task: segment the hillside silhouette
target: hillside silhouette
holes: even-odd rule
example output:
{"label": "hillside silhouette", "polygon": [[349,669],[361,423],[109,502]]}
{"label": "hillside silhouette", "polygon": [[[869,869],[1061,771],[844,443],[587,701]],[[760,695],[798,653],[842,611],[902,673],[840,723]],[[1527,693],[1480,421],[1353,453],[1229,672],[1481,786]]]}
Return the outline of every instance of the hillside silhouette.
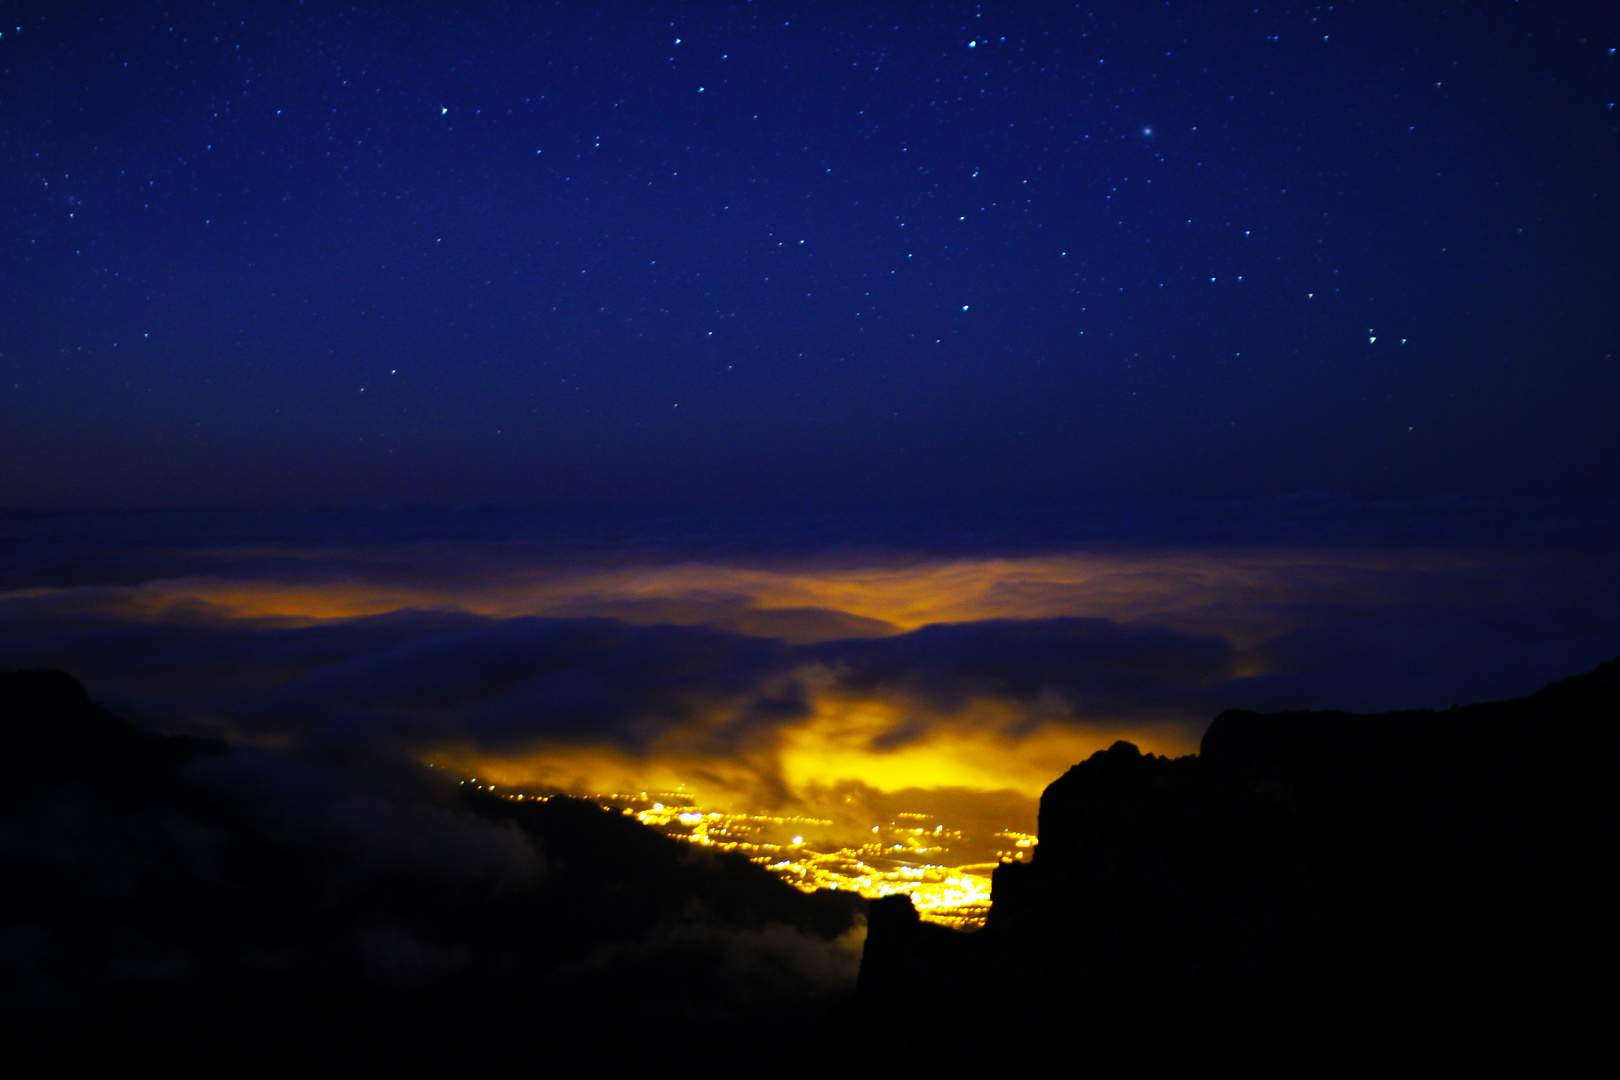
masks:
{"label": "hillside silhouette", "polygon": [[848,1003],[858,956],[859,897],[834,893],[805,895],[740,856],[701,851],[583,800],[560,797],[514,803],[407,768],[354,760],[335,770],[205,739],[166,737],[134,727],[92,702],[79,682],[56,671],[0,673],[0,1015],[9,1076],[143,1065],[173,1072],[284,1072],[341,1067],[408,1069],[543,1061],[561,1049],[595,1046],[605,1062],[656,1059],[700,1043],[737,1056],[816,1031]]}
{"label": "hillside silhouette", "polygon": [[952,1037],[959,1053],[981,1053],[1003,1066],[1045,1058],[1103,1074],[1284,1071],[1300,1075],[1370,1072],[1558,1071],[1614,1057],[1601,1011],[1612,956],[1614,745],[1620,714],[1620,659],[1521,699],[1435,711],[1376,714],[1224,712],[1210,725],[1197,756],[1161,759],[1122,741],[1071,769],[1047,788],[1041,801],[1038,846],[1031,861],[997,868],[988,926],[976,935],[952,934],[919,922],[903,896],[874,901],[861,977],[862,1020],[876,1047],[887,1045],[883,1032],[964,1016]]}
{"label": "hillside silhouette", "polygon": [[[1610,1051],[1601,1037],[1614,896],[1609,850],[1620,660],[1520,699],[1435,711],[1376,714],[1225,712],[1210,725],[1197,756],[1163,759],[1121,742],[1069,770],[1043,794],[1034,860],[998,867],[988,926],[969,935],[921,922],[907,899],[800,893],[745,859],[695,849],[581,799],[513,802],[341,744],[305,758],[140,730],[95,704],[75,679],[49,670],[0,674],[0,1011],[10,1075],[149,1065],[177,1074],[351,1068],[408,1072],[536,1064],[584,1052],[609,1067],[699,1059],[707,1066],[849,1065],[849,1054],[1017,1068],[1055,1061],[1076,1074],[1561,1070]],[[871,924],[852,993],[862,909]]]}

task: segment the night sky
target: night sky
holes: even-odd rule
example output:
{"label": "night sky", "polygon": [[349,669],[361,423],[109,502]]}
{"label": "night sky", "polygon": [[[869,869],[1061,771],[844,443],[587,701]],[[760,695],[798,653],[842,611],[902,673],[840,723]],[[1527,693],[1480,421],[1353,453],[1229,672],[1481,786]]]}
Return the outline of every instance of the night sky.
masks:
{"label": "night sky", "polygon": [[[961,3],[0,0],[0,672],[70,672],[100,706],[149,731],[221,738],[227,747],[170,785],[243,808],[243,844],[293,837],[309,883],[267,861],[229,952],[185,930],[141,938],[141,912],[236,910],[210,818],[81,811],[127,783],[126,759],[37,758],[13,721],[57,675],[0,678],[0,800],[33,790],[64,801],[0,805],[0,1013],[68,985],[119,986],[193,1038],[198,1010],[145,992],[187,978],[186,957],[240,956],[243,985],[348,1023],[353,999],[382,1001],[387,1033],[449,1033],[458,1070],[488,1039],[328,977],[329,970],[509,1008],[525,1054],[596,1043],[529,1005],[533,979],[468,881],[507,904],[512,881],[575,906],[504,907],[545,950],[589,924],[632,935],[565,971],[646,1001],[668,1023],[734,999],[790,1032],[751,1063],[816,1045],[797,1002],[853,994],[860,936],[743,931],[679,893],[645,926],[569,883],[590,831],[564,824],[534,843],[484,813],[503,795],[565,793],[751,816],[791,831],[752,856],[791,876],[800,857],[875,858],[854,888],[926,890],[970,926],[1002,856],[1029,848],[1047,785],[1118,741],[1185,758],[1224,711],[1432,709],[1525,696],[1620,653],[1620,3]],[[195,999],[265,1025],[254,1050],[305,1029],[197,977]],[[1531,761],[1608,759],[1552,723]],[[1491,938],[1481,957],[1566,956],[1551,938]],[[1176,921],[1240,944],[1178,884]],[[1482,740],[1453,716],[1439,777]],[[393,880],[433,916],[394,932]],[[1434,999],[1420,978],[1399,990],[1426,1032]],[[74,1011],[53,1054],[98,1026]],[[663,1044],[621,1024],[602,1046]],[[1331,925],[1282,902],[1276,925]],[[301,955],[306,983],[265,975]],[[1100,1002],[1145,1002],[1135,981]],[[1428,761],[1396,738],[1388,761]]]}
{"label": "night sky", "polygon": [[857,5],[41,4],[0,2],[0,669],[59,668],[142,725],[311,749],[340,738],[485,775],[593,792],[689,783],[745,806],[811,805],[839,786],[1015,792],[1029,805],[1054,775],[1121,737],[1160,753],[1188,753],[1221,709],[1438,707],[1527,693],[1620,652],[1620,211],[1620,16],[1591,5]]}
{"label": "night sky", "polygon": [[1601,506],[1620,480],[1620,215],[1620,19],[1602,4],[810,4],[741,1],[676,4],[0,3],[0,507],[493,505],[635,508],[1133,503],[1330,490],[1354,497],[1556,496]]}

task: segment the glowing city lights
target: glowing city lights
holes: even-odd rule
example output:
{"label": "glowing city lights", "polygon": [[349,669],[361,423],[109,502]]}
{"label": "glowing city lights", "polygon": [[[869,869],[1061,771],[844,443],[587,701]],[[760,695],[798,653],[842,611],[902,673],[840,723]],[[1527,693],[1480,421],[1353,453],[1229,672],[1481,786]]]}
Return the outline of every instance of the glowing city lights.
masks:
{"label": "glowing city lights", "polygon": [[[962,832],[923,813],[901,812],[888,822],[859,827],[851,838],[840,838],[833,820],[807,816],[713,811],[700,806],[691,791],[599,793],[588,798],[684,842],[716,850],[740,852],[806,893],[822,888],[855,892],[870,899],[902,892],[910,896],[922,919],[966,931],[983,925],[990,906],[992,873],[999,862],[950,865],[950,846],[969,840]],[[1008,830],[992,834],[1003,846],[996,853],[1000,862],[1027,859],[1037,839],[1033,834]],[[500,792],[499,798],[542,800],[545,795]],[[493,785],[481,788],[494,794]]]}

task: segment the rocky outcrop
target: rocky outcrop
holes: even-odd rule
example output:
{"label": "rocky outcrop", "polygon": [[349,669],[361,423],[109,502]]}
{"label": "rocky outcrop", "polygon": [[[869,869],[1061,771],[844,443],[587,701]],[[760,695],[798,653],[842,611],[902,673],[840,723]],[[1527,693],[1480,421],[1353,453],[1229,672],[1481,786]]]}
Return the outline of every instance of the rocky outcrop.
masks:
{"label": "rocky outcrop", "polygon": [[1596,1000],[1584,990],[1608,966],[1613,741],[1620,714],[1620,660],[1522,699],[1447,710],[1382,714],[1225,712],[1212,723],[1195,758],[1162,759],[1121,741],[1069,770],[1043,793],[1035,858],[998,867],[987,928],[949,941],[894,934],[874,917],[862,979],[866,1016],[876,1030],[918,1018],[946,1001],[971,1002],[974,1044],[1003,1058],[1019,1046],[1068,1052],[1100,1072],[1281,1068],[1314,1073],[1359,1070],[1426,1060],[1432,1068],[1498,1067],[1508,1059],[1542,1070],[1558,1055],[1591,1049]]}

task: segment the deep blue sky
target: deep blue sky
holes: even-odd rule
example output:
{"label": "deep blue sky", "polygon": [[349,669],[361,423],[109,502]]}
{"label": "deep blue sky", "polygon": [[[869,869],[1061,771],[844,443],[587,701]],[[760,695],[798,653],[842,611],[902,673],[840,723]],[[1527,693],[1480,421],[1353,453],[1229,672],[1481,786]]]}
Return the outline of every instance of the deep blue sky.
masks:
{"label": "deep blue sky", "polygon": [[739,1],[720,4],[0,3],[0,507],[487,503],[617,506],[1145,501],[1330,489],[1363,496],[1554,494],[1601,502],[1620,488],[1620,108],[1620,22],[1606,4],[811,4]]}

